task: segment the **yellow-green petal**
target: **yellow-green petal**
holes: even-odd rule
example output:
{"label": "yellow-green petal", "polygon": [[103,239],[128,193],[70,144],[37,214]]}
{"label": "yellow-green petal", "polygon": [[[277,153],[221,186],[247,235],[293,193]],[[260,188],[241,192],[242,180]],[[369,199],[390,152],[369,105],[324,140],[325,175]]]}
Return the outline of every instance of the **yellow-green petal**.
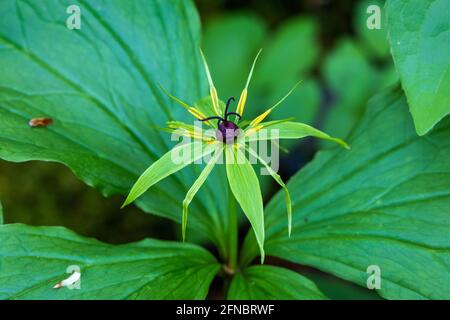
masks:
{"label": "yellow-green petal", "polygon": [[[190,113],[196,118],[199,120],[204,119],[207,117],[202,111],[192,106],[191,106],[180,99],[171,94],[161,86],[160,86],[163,92],[171,99],[180,105]],[[205,121],[204,123],[209,126],[211,126],[211,124],[209,121]]]}
{"label": "yellow-green petal", "polygon": [[240,98],[238,102],[237,110],[236,112],[240,114],[242,116],[243,114],[246,101],[248,92],[248,88],[253,74],[254,68],[256,64],[258,58],[261,53],[262,49],[260,49],[257,54],[254,60],[247,79],[246,84],[241,94]]}
{"label": "yellow-green petal", "polygon": [[222,116],[222,112],[221,107],[219,103],[219,99],[218,96],[217,91],[214,85],[210,71],[210,70],[205,57],[204,54],[200,48],[200,52],[201,56],[204,66],[207,77],[208,83],[210,87],[210,94],[214,109],[217,116]]}

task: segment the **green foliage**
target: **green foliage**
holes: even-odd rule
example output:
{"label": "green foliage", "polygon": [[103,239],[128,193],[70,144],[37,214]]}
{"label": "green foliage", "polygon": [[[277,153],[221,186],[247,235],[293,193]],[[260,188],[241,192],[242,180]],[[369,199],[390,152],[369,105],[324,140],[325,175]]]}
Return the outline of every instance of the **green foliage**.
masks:
{"label": "green foliage", "polygon": [[80,180],[66,167],[58,163],[39,161],[33,161],[22,163],[16,163],[0,160],[0,199],[3,203],[4,223],[22,223],[32,225],[63,226],[74,231],[83,236],[92,236],[104,242],[117,244],[137,241],[149,237],[170,240],[181,235],[177,224],[150,214],[144,214],[142,210],[135,206],[120,209],[124,200],[123,196],[119,195],[106,198],[97,190],[89,187]]}
{"label": "green foliage", "polygon": [[[123,205],[123,207],[133,202],[151,187],[163,179],[169,176],[214,151],[214,148],[204,149],[202,142],[193,142],[179,145],[167,152],[160,158],[156,161],[146,170],[141,175],[132,188]],[[177,162],[172,159],[175,155],[180,157]]]}
{"label": "green foliage", "polygon": [[216,163],[223,154],[223,148],[220,144],[216,144],[213,149],[214,153],[210,161],[207,163],[199,176],[187,193],[185,198],[183,201],[183,205],[182,228],[182,237],[184,241],[186,237],[185,235],[187,226],[188,210],[189,205],[194,197],[206,180],[211,173]]}
{"label": "green foliage", "polygon": [[267,28],[263,20],[254,15],[245,13],[236,13],[236,14],[220,17],[205,25],[203,35],[202,47],[207,57],[216,86],[219,90],[219,94],[223,97],[238,96],[242,90],[245,84],[247,72],[252,60],[257,52],[261,47],[261,43],[265,37]]}
{"label": "green foliage", "polygon": [[[298,121],[308,123],[312,123],[316,116],[321,100],[321,93],[320,88],[316,80],[312,78],[308,78],[302,82],[286,100],[284,104],[279,108],[275,109],[271,115],[271,119],[279,119],[293,117]],[[284,94],[287,88],[291,86],[293,82],[287,78],[278,81],[271,86],[273,93],[273,101]],[[266,106],[269,102],[268,100],[265,104]],[[271,97],[270,101],[272,101]]]}
{"label": "green foliage", "polygon": [[[308,300],[312,299],[317,300],[326,299],[313,282],[295,272],[285,268],[261,265],[262,266],[254,266],[247,268],[234,276],[228,292],[227,299],[254,300],[280,299],[287,300],[295,299]],[[289,278],[289,281],[284,280]]]}
{"label": "green foliage", "polygon": [[[32,227],[19,224],[0,225],[0,254],[1,258],[0,271],[0,299],[205,299],[209,285],[220,267],[211,254],[202,248],[194,245],[154,240],[145,240],[140,242],[118,246],[108,245],[92,239],[83,238],[68,230],[60,227]],[[65,271],[69,265],[79,266],[81,273],[81,290],[62,288],[57,290],[52,287],[69,276]]]}
{"label": "green foliage", "polygon": [[[233,299],[326,299],[323,293],[309,280],[294,271],[274,266],[248,266],[259,253],[276,257],[314,267],[365,287],[368,265],[379,265],[382,275],[381,297],[396,299],[448,299],[450,226],[447,214],[450,210],[450,119],[446,119],[432,129],[450,110],[448,61],[449,26],[445,1],[387,1],[388,20],[382,15],[382,30],[368,30],[365,25],[367,4],[382,5],[383,1],[361,1],[356,7],[353,24],[359,39],[340,39],[319,70],[333,101],[322,101],[320,80],[315,79],[321,48],[318,42],[318,23],[310,17],[296,17],[280,25],[271,33],[263,20],[247,12],[215,19],[206,24],[203,44],[220,97],[236,96],[244,87],[249,67],[259,47],[265,48],[249,89],[245,118],[252,118],[280,99],[293,84],[304,79],[302,85],[259,125],[279,131],[281,139],[297,139],[311,136],[331,141],[349,149],[347,143],[303,123],[270,119],[295,117],[302,122],[313,122],[321,102],[332,108],[324,120],[324,131],[342,138],[350,133],[351,150],[335,148],[321,152],[285,186],[280,176],[261,161],[281,188],[264,210],[259,179],[249,161],[233,163],[243,150],[238,144],[226,147],[227,162],[223,170],[213,170],[215,160],[204,166],[188,166],[170,161],[173,143],[161,128],[169,121],[173,127],[192,127],[180,121],[191,119],[185,109],[177,107],[172,94],[187,102],[181,104],[192,113],[191,104],[209,116],[214,112],[210,96],[206,96],[206,78],[198,52],[200,33],[199,18],[191,0],[129,2],[125,0],[98,1],[80,0],[83,11],[83,30],[68,30],[60,19],[67,6],[56,0],[48,0],[39,5],[30,0],[0,2],[0,129],[0,158],[15,162],[38,160],[59,162],[69,167],[80,179],[107,195],[130,193],[125,205],[137,199],[141,209],[182,223],[183,240],[188,226],[215,244],[220,258],[234,274],[226,297]],[[211,253],[195,245],[153,240],[115,246],[84,238],[61,227],[33,227],[17,224],[4,225],[0,203],[0,299],[204,299],[212,280],[221,267]],[[236,265],[237,229],[234,197],[252,226],[242,248],[240,265]],[[66,269],[71,264],[82,268],[82,290],[56,290],[51,287],[68,276]],[[390,45],[406,98],[397,87],[374,97],[365,110],[368,97],[398,81],[388,55]],[[29,128],[28,120],[38,117],[52,117],[53,124],[45,128]],[[407,100],[418,133],[427,137],[417,137],[408,109]],[[173,150],[186,151],[193,146],[188,144]],[[259,130],[253,122],[246,130]],[[223,147],[217,143],[208,153]],[[188,205],[191,210],[187,225]]]}
{"label": "green foliage", "polygon": [[[285,211],[282,191],[272,199],[266,208],[266,254],[312,266],[364,286],[367,278],[366,268],[370,265],[378,265],[382,273],[382,287],[378,291],[384,298],[399,299],[434,298],[441,299],[450,298],[447,288],[443,283],[450,283],[449,263],[450,224],[447,215],[450,210],[450,121],[445,121],[425,137],[420,138],[415,133],[404,96],[397,90],[376,96],[370,101],[366,114],[349,138],[352,149],[348,151],[339,148],[319,153],[314,160],[290,180],[288,187],[291,192],[293,211],[293,227],[290,239],[285,232]],[[249,262],[255,254],[255,245],[251,233],[245,243],[242,256],[242,262]]]}
{"label": "green foliage", "polygon": [[[374,93],[383,88],[393,84],[396,80],[396,75],[388,77],[393,67],[389,66],[383,70],[379,71],[375,68],[355,43],[349,39],[342,39],[336,46],[326,59],[322,71],[323,78],[331,92],[332,98],[331,109],[326,116],[324,122],[323,129],[331,135],[345,138],[356,123],[364,113],[367,101]],[[324,146],[331,146],[327,143],[323,143]]]}
{"label": "green foliage", "polygon": [[[260,124],[264,126],[271,130],[277,130],[277,133],[280,139],[298,139],[310,136],[313,137],[335,142],[341,146],[346,149],[350,148],[347,143],[340,139],[331,137],[327,134],[308,125],[303,123],[286,121],[288,122],[272,121],[270,122],[264,122]],[[270,135],[267,135],[263,137],[258,137],[258,140],[262,140],[266,139],[268,140],[274,138]],[[249,139],[252,139],[252,136],[249,136]]]}
{"label": "green foliage", "polygon": [[259,114],[285,94],[286,88],[290,87],[299,80],[304,80],[297,90],[288,98],[282,107],[272,114],[272,118],[280,118],[288,114],[303,122],[311,122],[315,117],[320,101],[320,94],[316,82],[310,79],[309,73],[317,61],[320,48],[317,38],[318,26],[312,18],[296,17],[280,25],[274,33],[267,33],[268,28],[260,18],[250,13],[242,12],[238,14],[224,16],[211,21],[205,25],[203,44],[205,52],[208,57],[215,81],[221,95],[225,97],[238,95],[244,87],[248,68],[259,48],[263,48],[249,91],[248,105],[246,112],[251,118]]}
{"label": "green foliage", "polygon": [[[385,0],[360,0],[356,5],[354,12],[354,19],[353,21],[354,29],[358,35],[361,43],[361,46],[368,55],[377,58],[387,58],[389,54],[389,44],[387,38],[387,21],[384,8],[385,4]],[[380,15],[381,23],[381,29],[369,29],[367,26],[367,19],[374,13],[367,13],[367,8],[372,5],[377,5],[381,10]]]}
{"label": "green foliage", "polygon": [[302,17],[298,17],[283,23],[278,29],[270,38],[266,40],[264,47],[267,47],[265,54],[265,59],[261,61],[261,66],[255,74],[255,82],[263,86],[270,87],[278,79],[288,79],[294,83],[297,82],[300,76],[306,74],[315,64],[320,49],[317,40],[317,31],[318,27],[314,19]]}
{"label": "green foliage", "polygon": [[257,152],[250,147],[246,148],[248,149],[250,155],[256,158],[264,167],[271,176],[279,185],[284,191],[285,193],[285,198],[286,206],[288,221],[288,232],[289,236],[291,234],[292,222],[292,205],[289,191],[281,178],[264,159],[259,156]]}
{"label": "green foliage", "polygon": [[261,255],[261,264],[264,260],[264,239],[265,237],[263,204],[259,182],[258,178],[252,166],[241,150],[233,147],[234,145],[225,148],[226,160],[226,168],[227,176],[230,188],[234,196],[250,222],[258,243],[259,248]]}
{"label": "green foliage", "polygon": [[[0,67],[3,71],[0,77],[0,141],[0,157],[9,161],[43,160],[60,162],[70,167],[77,176],[89,185],[100,189],[105,195],[126,194],[142,172],[173,145],[168,134],[154,128],[164,126],[167,120],[188,118],[189,114],[164,95],[158,84],[187,101],[193,102],[206,94],[204,73],[198,55],[200,27],[196,10],[190,1],[178,0],[167,2],[148,0],[130,6],[128,1],[118,0],[105,2],[81,1],[84,23],[81,30],[68,30],[60,19],[66,8],[65,4],[55,0],[50,0],[37,6],[34,1],[7,1],[0,2],[0,11],[5,13],[0,22]],[[198,168],[187,168],[182,172],[167,179],[155,187],[137,202],[146,211],[181,222],[182,202],[187,191],[199,172]],[[203,201],[194,200],[191,206],[191,226],[217,244],[226,231],[218,215],[223,214],[219,209],[227,200],[222,193],[211,192]],[[46,128],[30,128],[27,124],[30,119],[43,116],[52,117],[54,124]],[[214,185],[212,181],[206,183],[208,190]],[[222,253],[227,249],[218,245]]]}
{"label": "green foliage", "polygon": [[421,136],[425,134],[446,115],[450,113],[450,95],[449,91],[450,83],[450,23],[448,11],[449,2],[445,0],[431,1],[414,0],[408,1],[397,1],[387,0],[387,11],[389,31],[389,40],[391,45],[393,57],[402,82],[402,86],[405,92],[414,121],[417,133]]}

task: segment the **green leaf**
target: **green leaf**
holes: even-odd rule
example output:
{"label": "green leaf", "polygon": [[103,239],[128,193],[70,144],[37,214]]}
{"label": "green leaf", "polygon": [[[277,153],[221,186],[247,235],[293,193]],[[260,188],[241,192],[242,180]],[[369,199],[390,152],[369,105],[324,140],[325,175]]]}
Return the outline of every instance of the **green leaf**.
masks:
{"label": "green leaf", "polygon": [[1,202],[0,203],[0,225],[4,224],[3,223],[3,208]]}
{"label": "green leaf", "polygon": [[182,234],[183,242],[185,239],[186,229],[187,225],[188,209],[189,205],[197,192],[204,183],[210,174],[215,165],[219,159],[223,154],[223,144],[215,144],[213,149],[214,155],[209,160],[200,175],[191,187],[187,193],[185,198],[183,201],[183,205],[182,228]]}
{"label": "green leaf", "polygon": [[261,255],[261,264],[264,260],[264,223],[263,202],[259,182],[256,174],[252,166],[249,162],[243,151],[239,148],[235,148],[234,145],[228,145],[225,150],[226,158],[226,172],[231,191],[251,224],[253,230],[255,234]]}
{"label": "green leaf", "polygon": [[[84,238],[66,229],[59,227],[34,227],[18,224],[0,226],[0,261],[0,299],[205,299],[209,285],[220,267],[212,255],[199,246],[147,239],[136,243],[115,246]],[[57,290],[52,287],[69,276],[66,271],[69,266],[79,266],[81,275],[80,290],[63,287]]]}
{"label": "green leaf", "polygon": [[258,132],[251,134],[247,137],[248,141],[260,140],[270,140],[277,136],[280,139],[298,139],[310,136],[331,141],[336,143],[347,149],[351,148],[345,142],[340,139],[331,137],[327,134],[306,124],[297,122],[287,122],[273,121],[271,122],[262,122],[263,130],[268,129],[268,134],[262,135]]}
{"label": "green leaf", "polygon": [[450,111],[450,95],[449,91],[450,83],[450,22],[448,12],[448,1],[444,0],[430,1],[413,0],[407,1],[395,1],[387,0],[387,13],[389,33],[389,39],[395,64],[400,76],[414,121],[416,130],[419,135],[424,135]]}
{"label": "green leaf", "polygon": [[[178,120],[190,123],[195,119],[162,92],[160,85],[176,96],[190,104],[207,94],[206,79],[199,55],[200,22],[192,1],[181,0],[165,1],[148,0],[136,1],[119,0],[103,1],[83,0],[77,1],[82,13],[81,30],[68,30],[65,25],[67,2],[50,0],[38,4],[31,0],[0,0],[0,90],[0,158],[17,162],[32,160],[56,161],[67,165],[81,179],[89,185],[98,188],[106,195],[127,194],[139,176],[153,163],[176,144],[170,141],[170,135],[154,128],[164,126],[168,120]],[[159,183],[136,202],[146,211],[181,222],[182,202],[188,189],[201,170],[201,166],[191,166]],[[191,205],[190,225],[216,243],[226,229],[220,217],[227,202],[226,194],[214,192],[213,182],[207,181],[201,195],[202,201],[194,200]],[[43,128],[31,128],[26,124],[35,117],[51,117],[54,125]]]}
{"label": "green leaf", "polygon": [[317,300],[326,299],[313,282],[297,273],[288,269],[265,265],[259,265],[246,268],[234,276],[226,298],[233,300],[280,300],[311,300],[309,299]]}
{"label": "green leaf", "polygon": [[[370,102],[366,114],[348,140],[353,148],[349,151],[337,148],[319,153],[313,161],[292,178],[288,184],[293,203],[293,227],[291,239],[285,233],[285,210],[282,204],[282,194],[277,194],[266,207],[266,254],[314,267],[366,287],[368,265],[378,265],[381,271],[381,289],[377,291],[383,297],[393,299],[410,299],[423,298],[450,299],[448,288],[450,284],[450,221],[447,216],[450,211],[450,121],[444,121],[425,137],[418,137],[415,133],[406,102],[401,89],[375,96]],[[251,260],[257,253],[257,247],[251,233],[244,245],[242,259],[244,263]]]}
{"label": "green leaf", "polygon": [[292,217],[292,208],[290,195],[289,191],[279,175],[273,170],[271,166],[258,155],[258,153],[249,146],[248,146],[247,150],[248,150],[250,154],[254,157],[265,167],[267,171],[273,178],[283,189],[285,193],[285,197],[287,213],[288,221],[288,231],[289,237],[291,233]]}
{"label": "green leaf", "polygon": [[152,164],[139,178],[134,185],[129,194],[122,207],[123,207],[133,202],[151,187],[158,182],[163,179],[180,170],[207,155],[211,153],[215,150],[212,146],[208,148],[203,142],[197,141],[196,142],[186,143],[177,146],[168,152]]}

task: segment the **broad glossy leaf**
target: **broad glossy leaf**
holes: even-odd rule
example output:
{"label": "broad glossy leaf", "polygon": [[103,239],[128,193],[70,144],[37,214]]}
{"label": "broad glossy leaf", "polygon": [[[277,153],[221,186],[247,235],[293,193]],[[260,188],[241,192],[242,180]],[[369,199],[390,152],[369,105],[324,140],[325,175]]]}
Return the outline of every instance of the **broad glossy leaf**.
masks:
{"label": "broad glossy leaf", "polygon": [[393,58],[401,79],[402,83],[414,121],[416,130],[419,135],[424,135],[446,115],[450,113],[450,31],[449,4],[447,0],[425,1],[421,0],[397,1],[387,0],[387,12],[389,36]]}
{"label": "broad glossy leaf", "polygon": [[233,277],[227,296],[228,299],[241,300],[267,300],[272,299],[276,300],[280,299],[287,300],[321,300],[327,298],[319,290],[314,283],[310,280],[293,271],[284,268],[265,265],[253,266],[244,269]]}
{"label": "broad glossy leaf", "polygon": [[[135,1],[119,0],[103,1],[79,0],[82,22],[80,30],[68,30],[65,24],[67,3],[55,0],[40,2],[29,0],[5,0],[0,3],[0,157],[10,161],[46,160],[60,162],[70,167],[77,176],[91,186],[98,188],[106,195],[127,194],[136,180],[153,162],[172,148],[177,142],[170,142],[170,135],[157,129],[165,126],[167,120],[179,120],[191,123],[195,119],[162,92],[159,84],[176,96],[191,104],[207,94],[206,79],[199,57],[199,43],[200,27],[197,13],[191,1],[182,0],[164,1],[149,0]],[[201,170],[201,166],[191,166],[159,183],[138,201],[139,206],[147,211],[181,222],[182,202],[188,189]],[[201,192],[201,201],[194,200],[191,206],[191,226],[215,241],[224,230],[220,210],[227,202],[222,193],[213,192],[212,182],[206,182],[207,195]],[[30,119],[43,116],[53,118],[53,125],[43,128],[30,128],[27,124]]]}
{"label": "broad glossy leaf", "polygon": [[[0,226],[0,275],[0,299],[205,299],[209,286],[220,266],[212,255],[202,248],[194,245],[148,239],[136,243],[114,246],[91,239],[84,238],[66,229],[59,227],[34,227],[18,224]],[[80,290],[64,288],[56,289],[52,287],[69,276],[66,272],[67,268],[74,265],[80,268],[81,277]]]}
{"label": "broad glossy leaf", "polygon": [[262,122],[263,130],[267,128],[268,133],[263,136],[260,131],[253,134],[249,134],[247,138],[249,141],[258,140],[269,140],[276,136],[280,139],[298,139],[310,136],[331,141],[336,143],[349,150],[347,143],[340,139],[332,137],[325,133],[306,124],[298,122],[285,122],[273,121],[271,122]]}
{"label": "broad glossy leaf", "polygon": [[265,239],[263,203],[260,186],[258,178],[252,166],[249,162],[242,149],[235,149],[233,145],[229,145],[225,150],[226,156],[226,172],[230,188],[237,202],[250,222],[258,244],[261,256],[261,262],[264,262],[264,237]]}
{"label": "broad glossy leaf", "polygon": [[[298,263],[312,266],[364,286],[368,277],[366,270],[371,265],[379,265],[381,272],[381,288],[378,293],[386,298],[398,299],[423,298],[448,299],[450,279],[450,221],[448,215],[450,211],[450,121],[444,121],[425,137],[418,137],[415,132],[406,101],[400,89],[378,95],[370,101],[366,115],[348,139],[353,149],[347,150],[339,148],[320,152],[315,159],[290,180],[287,186],[291,192],[293,211],[293,227],[290,239],[285,232],[285,210],[281,193],[277,194],[266,208],[266,253]],[[244,246],[243,260],[248,261],[257,254],[257,248],[250,234]]]}

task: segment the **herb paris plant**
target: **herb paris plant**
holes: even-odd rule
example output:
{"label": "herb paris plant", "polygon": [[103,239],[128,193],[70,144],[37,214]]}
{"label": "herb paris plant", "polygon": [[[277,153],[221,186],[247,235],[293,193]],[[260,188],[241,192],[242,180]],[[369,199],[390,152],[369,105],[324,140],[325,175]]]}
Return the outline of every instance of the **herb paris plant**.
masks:
{"label": "herb paris plant", "polygon": [[[279,101],[245,125],[244,121],[240,126],[244,111],[250,82],[256,62],[262,50],[260,50],[254,60],[235,112],[228,111],[230,103],[235,98],[229,98],[224,111],[212,79],[204,54],[200,50],[209,85],[211,102],[205,110],[201,110],[186,103],[164,90],[167,95],[182,106],[197,119],[215,130],[215,134],[200,130],[189,124],[176,121],[169,121],[167,130],[193,139],[194,141],[174,148],[152,164],[139,178],[131,190],[123,206],[130,204],[147,191],[150,187],[166,177],[205,156],[213,155],[200,175],[189,190],[183,202],[182,225],[182,235],[185,240],[189,204],[223,154],[225,154],[225,160],[228,183],[232,193],[250,222],[255,234],[261,255],[261,263],[264,263],[264,218],[262,197],[257,176],[250,162],[245,156],[245,151],[257,158],[275,180],[285,190],[288,221],[288,234],[291,235],[291,201],[288,189],[280,177],[258,154],[248,142],[254,141],[269,140],[276,137],[283,139],[292,139],[310,136],[333,141],[348,149],[350,148],[344,141],[330,136],[306,124],[284,120],[263,122],[265,118],[289,96],[299,84],[299,82],[283,97]],[[188,152],[189,158],[181,163],[172,161],[173,151],[180,152]],[[259,135],[260,130],[269,128],[277,135]],[[229,116],[235,116],[235,121],[229,120]],[[201,151],[191,153],[192,148]],[[210,120],[218,120],[216,125]]]}
{"label": "herb paris plant", "polygon": [[[99,1],[79,0],[85,23],[80,31],[67,30],[60,19],[66,8],[64,1],[2,0],[0,4],[0,158],[14,162],[35,160],[59,162],[70,168],[79,179],[108,196],[127,193],[141,173],[170,149],[170,138],[151,129],[173,119],[186,121],[187,111],[177,107],[157,88],[159,83],[187,101],[195,101],[206,88],[200,56],[196,54],[200,43],[200,23],[192,0]],[[449,29],[433,12],[445,19],[444,1],[390,1],[389,25],[391,45],[402,42],[393,49],[406,93],[397,88],[376,96],[348,138],[352,151],[336,148],[321,152],[287,184],[292,200],[292,237],[286,231],[285,193],[281,190],[265,206],[265,248],[267,255],[290,262],[292,267],[309,266],[365,287],[368,265],[377,264],[382,270],[382,285],[376,293],[387,299],[449,299],[450,262],[450,118],[445,119],[423,137],[417,136],[409,109],[414,101],[405,79],[414,78],[425,88],[448,87],[448,77],[440,77],[447,70],[448,58],[439,72],[428,72],[426,77],[411,72],[417,69],[400,66],[412,61],[404,48],[420,49],[412,65],[421,67],[430,50],[425,46],[418,46],[407,39],[443,44]],[[199,245],[150,239],[123,245],[110,245],[78,235],[64,227],[47,227],[8,223],[0,226],[0,299],[203,299],[216,292],[210,281],[225,270],[216,257]],[[193,181],[201,174],[206,180],[190,204],[188,234],[200,234],[214,245],[222,262],[232,260],[232,246],[226,242],[235,235],[236,228],[232,228],[234,199],[227,190],[226,170],[216,165],[209,175],[200,172],[200,166],[188,166],[153,186],[135,202],[143,211],[181,222],[182,202]],[[323,295],[311,281],[285,266],[251,265],[260,252],[254,233],[251,229],[240,251],[239,268],[232,278],[226,295],[230,299],[320,299]],[[67,277],[67,265],[77,265],[81,268],[82,290],[53,289],[54,285]],[[48,116],[54,120],[51,126],[33,129],[28,126],[29,119]],[[204,106],[204,98],[193,105],[207,116],[215,116],[212,106]],[[431,54],[446,58],[448,45],[433,45]],[[284,122],[284,134],[298,138],[297,126]],[[435,105],[449,106],[439,98],[429,99]],[[255,97],[257,75],[255,70],[251,91]],[[23,187],[13,180],[12,190]],[[333,297],[316,281],[327,297]],[[95,213],[95,208],[87,207],[82,210]],[[417,116],[421,119],[431,113],[423,112]],[[236,125],[244,129],[245,119]],[[276,46],[285,50],[285,41]],[[300,49],[308,46],[295,41]],[[172,129],[182,124],[173,121]],[[201,147],[207,141],[196,140]],[[12,205],[5,200],[6,211]],[[245,117],[254,110],[247,108]]]}

